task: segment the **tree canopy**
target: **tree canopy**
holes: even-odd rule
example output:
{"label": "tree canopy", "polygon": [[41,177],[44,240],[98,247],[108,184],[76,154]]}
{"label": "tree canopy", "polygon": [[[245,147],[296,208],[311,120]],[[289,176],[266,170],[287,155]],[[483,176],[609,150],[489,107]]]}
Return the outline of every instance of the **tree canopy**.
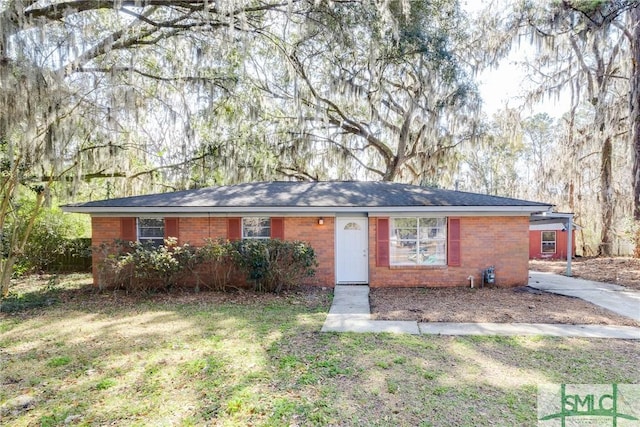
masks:
{"label": "tree canopy", "polygon": [[[492,3],[482,14],[469,14],[457,0],[434,0],[383,2],[372,0],[231,0],[222,2],[154,0],[108,2],[103,0],[0,0],[0,147],[1,161],[0,228],[6,236],[19,217],[18,193],[29,193],[41,201],[100,198],[245,181],[280,179],[355,179],[388,180],[444,186],[551,201],[596,224],[593,236],[582,236],[598,253],[614,253],[625,233],[627,220],[640,220],[640,70],[640,6],[633,0],[508,1]],[[527,95],[531,104],[563,91],[571,97],[570,110],[553,117],[526,117],[525,110],[506,110],[495,117],[484,116],[475,78],[477,71],[499,65],[516,46],[526,44],[536,51],[527,75],[536,83]],[[13,251],[18,252],[23,238],[14,238]]]}

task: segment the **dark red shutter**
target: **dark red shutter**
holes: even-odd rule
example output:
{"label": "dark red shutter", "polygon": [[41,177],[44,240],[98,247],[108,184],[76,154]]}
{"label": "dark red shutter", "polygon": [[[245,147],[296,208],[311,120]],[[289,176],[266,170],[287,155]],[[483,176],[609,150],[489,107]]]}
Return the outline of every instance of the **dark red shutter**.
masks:
{"label": "dark red shutter", "polygon": [[387,267],[390,265],[389,254],[389,218],[377,218],[376,235],[376,262],[377,266],[383,267]]}
{"label": "dark red shutter", "polygon": [[461,266],[461,243],[460,220],[459,218],[449,218],[448,223],[448,266]]}
{"label": "dark red shutter", "polygon": [[120,234],[123,241],[133,242],[137,241],[137,222],[135,217],[125,217],[121,219],[121,232]]}
{"label": "dark red shutter", "polygon": [[164,218],[164,238],[166,239],[170,237],[176,238],[179,242],[179,218]]}
{"label": "dark red shutter", "polygon": [[271,227],[270,230],[270,237],[273,239],[277,239],[284,240],[284,218],[280,217],[272,217],[270,220]]}
{"label": "dark red shutter", "polygon": [[241,218],[227,218],[227,239],[233,241],[242,239],[242,223]]}

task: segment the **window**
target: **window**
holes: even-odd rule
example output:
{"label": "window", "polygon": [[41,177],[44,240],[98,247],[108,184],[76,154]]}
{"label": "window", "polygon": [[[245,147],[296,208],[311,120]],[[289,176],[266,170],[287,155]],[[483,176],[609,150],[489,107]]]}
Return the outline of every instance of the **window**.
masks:
{"label": "window", "polygon": [[556,231],[542,231],[541,246],[542,244],[542,253],[556,253]]}
{"label": "window", "polygon": [[155,246],[161,246],[164,242],[164,227],[165,229],[164,219],[160,218],[138,218],[137,224],[138,228],[138,240],[142,243],[149,243]]}
{"label": "window", "polygon": [[446,265],[446,258],[447,219],[443,217],[433,218],[391,218],[390,237],[390,265]]}
{"label": "window", "polygon": [[269,217],[243,217],[242,220],[242,239],[266,239],[270,238],[271,232],[271,222]]}

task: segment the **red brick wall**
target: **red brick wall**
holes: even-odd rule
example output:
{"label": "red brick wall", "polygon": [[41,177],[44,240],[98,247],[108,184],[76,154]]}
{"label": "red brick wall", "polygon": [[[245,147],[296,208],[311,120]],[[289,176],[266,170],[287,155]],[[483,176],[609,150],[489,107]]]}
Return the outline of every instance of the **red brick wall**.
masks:
{"label": "red brick wall", "polygon": [[[457,267],[376,267],[376,218],[369,218],[369,284],[373,287],[442,286],[469,286],[469,275],[474,276],[476,287],[480,284],[482,270],[492,265],[496,267],[496,281],[499,286],[513,286],[526,284],[528,279],[529,233],[529,217],[461,217],[461,265]],[[335,269],[334,250],[335,222],[333,217],[325,217],[323,226],[317,224],[318,217],[285,217],[284,234],[286,240],[299,240],[309,242],[316,252],[319,265],[315,277],[309,279],[307,284],[332,287],[335,283]],[[189,243],[195,246],[202,246],[207,238],[227,238],[227,217],[181,217],[179,221],[180,244]],[[120,218],[104,217],[93,217],[92,221],[93,233],[93,246],[97,247],[103,242],[109,243],[121,237]],[[97,279],[97,264],[101,258],[98,253],[94,258],[94,280]]]}
{"label": "red brick wall", "polygon": [[[284,221],[285,240],[299,240],[309,243],[315,250],[319,264],[314,277],[308,279],[308,284],[323,286],[333,286],[335,282],[335,272],[333,250],[334,222],[333,218],[324,218],[324,225],[318,225],[318,217],[310,217],[290,218],[286,217]],[[203,246],[207,239],[227,238],[227,217],[179,217],[179,244],[189,243],[194,246]],[[116,239],[121,239],[121,218],[113,217],[92,217],[92,246],[97,247],[103,243],[111,243]],[[93,259],[94,282],[97,283],[97,266],[102,259],[102,254],[96,253]]]}
{"label": "red brick wall", "polygon": [[98,283],[98,266],[106,254],[102,250],[98,249],[103,244],[112,244],[116,239],[120,239],[122,234],[121,225],[121,218],[111,217],[92,217],[92,247],[94,248],[92,256],[92,269],[94,281],[94,285]]}
{"label": "red brick wall", "polygon": [[[461,245],[461,265],[457,267],[440,266],[432,267],[376,267],[375,256],[370,256],[370,287],[404,287],[411,286],[440,287],[469,286],[468,276],[473,275],[476,287],[480,285],[482,270],[490,266],[495,266],[497,286],[510,286],[525,285],[528,281],[528,259],[529,243],[528,239],[529,217],[460,217]],[[375,254],[376,223],[373,219],[369,221],[370,253]]]}
{"label": "red brick wall", "polygon": [[179,217],[179,233],[180,235],[179,244],[189,243],[194,246],[203,246],[207,239],[227,238],[227,218],[221,217]]}
{"label": "red brick wall", "polygon": [[287,217],[285,220],[284,232],[285,240],[297,240],[307,242],[313,247],[316,253],[318,264],[315,276],[309,279],[308,284],[333,287],[335,283],[334,235],[335,231],[335,223],[334,218],[330,217],[324,218],[324,224],[319,226],[317,217]]}

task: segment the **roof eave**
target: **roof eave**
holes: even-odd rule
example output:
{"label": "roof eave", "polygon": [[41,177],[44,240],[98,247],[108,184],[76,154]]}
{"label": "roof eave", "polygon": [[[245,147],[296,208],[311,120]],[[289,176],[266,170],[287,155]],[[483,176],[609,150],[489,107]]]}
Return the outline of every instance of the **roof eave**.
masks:
{"label": "roof eave", "polygon": [[319,207],[271,207],[267,206],[261,207],[214,207],[210,206],[188,207],[175,206],[153,207],[148,206],[142,207],[93,207],[73,205],[62,206],[63,212],[83,213],[95,215],[107,215],[124,214],[131,215],[160,214],[248,214],[271,213],[306,214],[329,214],[360,213],[379,214],[386,213],[390,214],[405,213],[453,213],[468,214],[477,213],[496,214],[500,213],[521,214],[533,214],[543,212],[551,209],[552,205],[499,206],[391,206],[373,207],[363,206],[333,207],[329,206]]}

